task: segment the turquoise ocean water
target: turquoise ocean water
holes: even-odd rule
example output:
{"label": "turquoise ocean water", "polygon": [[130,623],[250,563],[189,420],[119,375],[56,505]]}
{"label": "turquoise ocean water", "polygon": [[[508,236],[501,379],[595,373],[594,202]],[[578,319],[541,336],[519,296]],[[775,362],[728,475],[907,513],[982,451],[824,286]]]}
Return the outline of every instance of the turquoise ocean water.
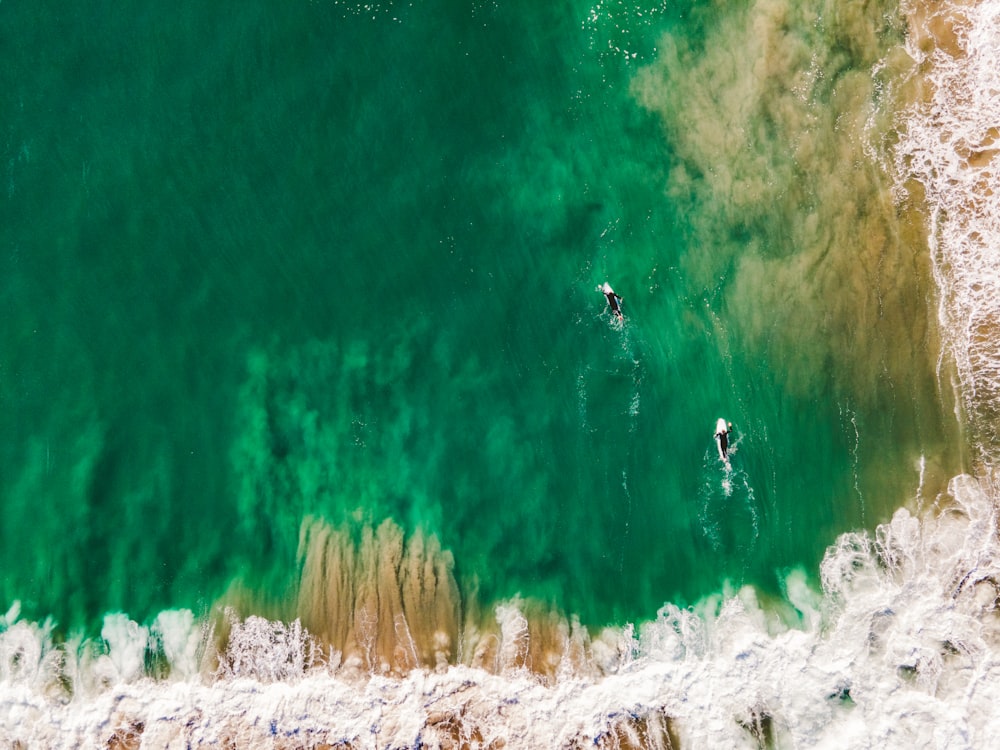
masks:
{"label": "turquoise ocean water", "polygon": [[[390,518],[407,533],[431,534],[453,555],[458,585],[486,603],[516,595],[542,600],[595,625],[649,617],[666,601],[688,604],[730,582],[777,593],[788,569],[815,567],[836,534],[885,521],[893,509],[960,466],[949,403],[938,393],[931,286],[920,220],[893,205],[878,156],[892,144],[897,87],[892,60],[873,81],[871,68],[904,33],[892,4],[817,13],[790,5],[765,28],[747,28],[744,3],[447,2],[151,3],[0,3],[0,311],[0,600],[67,628],[93,627],[106,612],[123,611],[140,621],[177,606],[203,613],[236,585],[278,608],[296,574],[300,526],[312,517],[359,533]],[[731,472],[718,462],[711,433],[719,416],[735,424]],[[624,298],[625,326],[613,324],[597,287],[608,280]]]}

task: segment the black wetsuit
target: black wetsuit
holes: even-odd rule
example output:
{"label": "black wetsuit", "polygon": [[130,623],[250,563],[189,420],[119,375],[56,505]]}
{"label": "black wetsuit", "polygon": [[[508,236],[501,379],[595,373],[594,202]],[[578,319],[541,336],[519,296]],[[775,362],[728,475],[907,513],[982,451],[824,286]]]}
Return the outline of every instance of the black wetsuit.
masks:
{"label": "black wetsuit", "polygon": [[605,294],[613,314],[620,318],[623,317],[621,311],[620,306],[621,298],[612,291]]}

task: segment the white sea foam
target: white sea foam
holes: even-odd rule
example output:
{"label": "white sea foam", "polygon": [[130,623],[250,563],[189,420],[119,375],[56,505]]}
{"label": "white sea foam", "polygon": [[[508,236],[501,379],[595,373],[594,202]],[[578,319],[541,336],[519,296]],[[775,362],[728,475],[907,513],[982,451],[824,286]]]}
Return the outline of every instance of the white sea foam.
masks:
{"label": "white sea foam", "polygon": [[164,655],[170,666],[172,676],[182,679],[189,679],[196,675],[199,671],[205,633],[196,623],[193,614],[190,610],[170,610],[159,613],[151,630],[159,645],[159,649]]}
{"label": "white sea foam", "polygon": [[251,618],[231,642],[230,668],[225,673],[182,680],[133,679],[134,655],[149,642],[142,628],[117,616],[108,617],[109,653],[122,679],[59,701],[42,665],[60,652],[46,631],[17,621],[0,636],[3,673],[1,727],[7,739],[41,747],[102,746],[131,739],[140,747],[223,746],[230,742],[239,747],[311,747],[342,742],[358,747],[443,747],[457,736],[483,748],[500,739],[509,747],[560,747],[584,744],[666,747],[671,735],[690,747],[754,747],[765,734],[778,747],[985,747],[1000,731],[1000,715],[993,709],[1000,696],[1000,635],[995,608],[1000,589],[1000,552],[991,497],[996,490],[964,475],[951,482],[946,511],[921,521],[903,509],[873,534],[844,534],[821,565],[825,597],[809,589],[800,573],[786,580],[788,600],[800,615],[795,628],[761,605],[750,587],[707,599],[691,611],[666,604],[654,621],[604,638],[607,675],[600,679],[568,672],[548,686],[524,667],[528,626],[516,600],[496,609],[501,629],[500,660],[507,666],[494,673],[460,665],[440,671],[415,670],[403,678],[345,679],[320,659],[311,658],[308,636],[298,627]]}
{"label": "white sea foam", "polygon": [[[918,63],[934,66],[928,99],[908,113],[908,127],[896,152],[899,175],[912,175],[924,186],[930,211],[930,242],[934,273],[940,295],[939,317],[946,334],[946,355],[956,364],[959,394],[979,457],[989,464],[1000,449],[1000,211],[1000,195],[994,188],[999,173],[995,156],[1000,149],[1000,70],[997,51],[1000,38],[1000,4],[988,2],[955,13],[947,5],[934,11],[911,7],[909,15],[915,19],[906,49]],[[948,38],[955,36],[953,44],[927,44],[931,35]]]}
{"label": "white sea foam", "polygon": [[[689,610],[666,604],[651,622],[603,632],[588,643],[592,670],[561,664],[555,680],[545,681],[527,666],[531,634],[524,603],[514,599],[496,607],[498,642],[495,670],[465,666],[414,670],[403,677],[361,676],[321,649],[302,627],[255,618],[234,622],[227,651],[208,669],[214,636],[188,612],[165,612],[148,628],[119,613],[106,617],[100,643],[56,642],[51,624],[24,622],[15,603],[0,620],[0,737],[8,747],[86,747],[359,747],[666,747],[678,739],[683,747],[986,748],[1000,735],[1000,544],[997,532],[997,485],[991,469],[999,448],[996,417],[1000,412],[1000,271],[1000,198],[992,191],[994,141],[1000,141],[1000,1],[964,9],[968,22],[958,25],[959,52],[927,49],[914,29],[909,54],[932,65],[930,97],[912,112],[897,153],[900,184],[913,173],[925,187],[932,218],[931,244],[948,356],[954,360],[960,401],[971,428],[981,477],[957,476],[939,498],[924,497],[924,456],[915,498],[921,517],[902,509],[873,533],[845,533],[830,547],[820,569],[823,592],[811,589],[800,571],[785,578],[786,609],[762,606],[752,588],[721,592]],[[168,677],[151,675],[150,662],[164,661]],[[566,639],[581,638],[578,625],[566,624]]]}

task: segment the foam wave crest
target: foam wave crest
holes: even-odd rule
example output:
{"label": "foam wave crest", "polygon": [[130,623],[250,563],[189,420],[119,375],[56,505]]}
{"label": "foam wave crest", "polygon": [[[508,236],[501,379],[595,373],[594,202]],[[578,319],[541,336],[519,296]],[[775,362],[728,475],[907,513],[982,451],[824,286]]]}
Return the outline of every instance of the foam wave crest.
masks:
{"label": "foam wave crest", "polygon": [[918,3],[909,3],[910,32],[906,50],[926,71],[922,99],[907,114],[907,129],[897,151],[897,169],[901,175],[914,177],[925,191],[930,214],[930,237],[934,272],[940,294],[939,317],[948,337],[947,352],[953,360],[961,383],[961,401],[980,459],[990,460],[1000,447],[1000,284],[998,242],[1000,235],[1000,197],[994,188],[998,174],[996,156],[1000,148],[1000,99],[995,95],[1000,88],[1000,4],[987,2],[970,6],[946,4],[929,9]]}
{"label": "foam wave crest", "polygon": [[[705,747],[907,747],[981,747],[1000,731],[1000,716],[992,709],[1000,698],[1000,547],[992,498],[998,488],[961,475],[938,500],[939,513],[921,522],[904,509],[873,533],[846,533],[830,548],[821,567],[825,596],[808,588],[801,572],[786,579],[787,603],[778,607],[762,603],[750,587],[708,598],[690,610],[666,604],[653,622],[605,632],[591,642],[569,621],[551,612],[541,616],[520,599],[504,603],[494,610],[492,628],[455,653],[449,665],[425,666],[444,655],[421,651],[424,635],[401,636],[401,622],[392,612],[388,629],[426,662],[395,677],[346,667],[328,648],[329,635],[255,616],[234,621],[222,650],[191,675],[193,619],[177,613],[159,618],[177,628],[172,637],[157,637],[120,614],[107,617],[102,643],[54,643],[51,629],[20,621],[16,609],[7,614],[0,640],[0,728],[5,738],[31,746],[185,747],[217,744],[242,747]],[[561,669],[530,661],[542,646],[560,651]],[[211,653],[214,633],[202,628],[198,640],[201,653]],[[81,668],[101,679],[80,682]],[[479,646],[490,641],[490,659]]]}

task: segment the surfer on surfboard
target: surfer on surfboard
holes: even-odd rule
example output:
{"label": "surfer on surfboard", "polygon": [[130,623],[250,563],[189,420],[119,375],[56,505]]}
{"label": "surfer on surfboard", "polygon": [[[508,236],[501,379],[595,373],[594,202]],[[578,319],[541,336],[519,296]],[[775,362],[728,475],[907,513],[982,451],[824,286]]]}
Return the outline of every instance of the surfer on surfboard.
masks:
{"label": "surfer on surfboard", "polygon": [[606,281],[601,288],[602,291],[607,299],[611,311],[615,318],[620,322],[624,321],[623,315],[621,311],[620,305],[623,300],[620,296],[615,293],[609,284]]}
{"label": "surfer on surfboard", "polygon": [[732,424],[721,417],[717,422],[715,433],[715,437],[721,460],[728,465],[729,434],[732,432]]}

